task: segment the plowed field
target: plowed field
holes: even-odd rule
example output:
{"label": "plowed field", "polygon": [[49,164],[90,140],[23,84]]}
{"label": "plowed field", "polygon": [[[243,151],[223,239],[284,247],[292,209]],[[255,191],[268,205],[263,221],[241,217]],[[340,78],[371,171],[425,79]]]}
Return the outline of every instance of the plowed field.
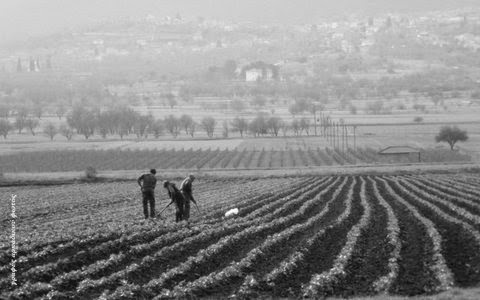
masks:
{"label": "plowed field", "polygon": [[[11,268],[12,254],[9,243],[10,199],[1,200],[2,233],[0,283],[1,296],[13,299],[43,298],[48,299],[152,299],[198,297],[226,298],[291,297],[360,296],[382,294],[407,296],[433,294],[455,287],[474,287],[480,284],[480,176],[471,174],[445,175],[326,176],[315,177],[199,179],[194,184],[194,192],[201,212],[193,211],[190,224],[173,222],[175,213],[169,209],[155,220],[144,221],[138,187],[134,182],[65,185],[44,187],[1,188],[3,195],[16,194],[16,236],[18,247],[15,259],[17,286],[11,286]],[[168,203],[164,191],[159,189],[157,193],[157,211]],[[226,210],[239,207],[239,214],[230,218],[223,217]]]}

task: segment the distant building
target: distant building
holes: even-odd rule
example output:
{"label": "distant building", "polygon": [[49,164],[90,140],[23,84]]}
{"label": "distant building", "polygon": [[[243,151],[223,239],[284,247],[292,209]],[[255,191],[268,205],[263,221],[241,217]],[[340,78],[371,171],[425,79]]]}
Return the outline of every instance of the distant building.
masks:
{"label": "distant building", "polygon": [[418,160],[418,162],[421,162],[421,151],[418,149],[408,146],[390,146],[388,147],[383,149],[378,152],[379,155],[398,157],[407,156],[405,157],[413,156],[411,155],[417,156]]}
{"label": "distant building", "polygon": [[247,82],[251,82],[256,81],[262,78],[263,73],[261,69],[253,68],[254,69],[246,70],[245,73],[245,79]]}
{"label": "distant building", "polygon": [[263,62],[258,62],[249,65],[243,68],[244,77],[246,82],[254,82],[260,80],[266,81],[270,81],[278,78],[278,67],[271,64],[267,64]]}
{"label": "distant building", "polygon": [[473,51],[479,51],[480,47],[480,36],[478,36],[468,33],[464,34],[463,34],[455,36],[455,41],[456,39],[457,44],[467,49],[469,49]]}

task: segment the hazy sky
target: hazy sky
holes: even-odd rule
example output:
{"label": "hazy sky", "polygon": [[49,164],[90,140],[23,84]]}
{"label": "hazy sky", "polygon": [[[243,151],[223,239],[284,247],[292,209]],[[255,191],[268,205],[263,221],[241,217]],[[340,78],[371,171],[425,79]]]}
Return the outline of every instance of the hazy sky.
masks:
{"label": "hazy sky", "polygon": [[291,23],[313,23],[321,17],[346,12],[359,12],[372,13],[394,11],[419,11],[457,8],[469,6],[480,6],[480,0],[0,0],[0,41],[24,40],[27,36],[34,36],[56,32],[67,28],[80,26],[108,19],[115,19],[126,16],[139,17],[149,14],[157,16],[173,15],[177,13],[187,17],[203,16],[229,20],[252,21],[262,23],[282,22]]}

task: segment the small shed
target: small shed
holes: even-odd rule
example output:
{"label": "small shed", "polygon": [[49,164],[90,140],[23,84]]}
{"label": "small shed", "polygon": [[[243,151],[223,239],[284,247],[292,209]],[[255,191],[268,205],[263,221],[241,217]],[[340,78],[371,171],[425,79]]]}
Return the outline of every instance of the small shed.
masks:
{"label": "small shed", "polygon": [[418,154],[418,162],[421,162],[421,151],[418,149],[408,146],[390,146],[383,149],[378,152],[379,155],[393,155],[391,156],[399,155],[403,155]]}

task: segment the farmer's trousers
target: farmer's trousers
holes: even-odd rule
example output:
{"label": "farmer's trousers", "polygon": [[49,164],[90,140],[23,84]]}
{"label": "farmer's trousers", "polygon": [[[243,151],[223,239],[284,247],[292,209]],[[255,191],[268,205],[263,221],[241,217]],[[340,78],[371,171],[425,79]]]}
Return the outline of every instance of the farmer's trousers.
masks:
{"label": "farmer's trousers", "polygon": [[184,211],[183,216],[184,220],[189,220],[190,214],[191,203],[190,203],[192,198],[190,194],[183,192],[182,193],[185,199]]}
{"label": "farmer's trousers", "polygon": [[155,204],[154,191],[144,191],[142,192],[143,200],[143,209],[145,218],[147,219],[149,215],[148,210],[148,203],[150,207],[150,217],[153,218],[155,217]]}

